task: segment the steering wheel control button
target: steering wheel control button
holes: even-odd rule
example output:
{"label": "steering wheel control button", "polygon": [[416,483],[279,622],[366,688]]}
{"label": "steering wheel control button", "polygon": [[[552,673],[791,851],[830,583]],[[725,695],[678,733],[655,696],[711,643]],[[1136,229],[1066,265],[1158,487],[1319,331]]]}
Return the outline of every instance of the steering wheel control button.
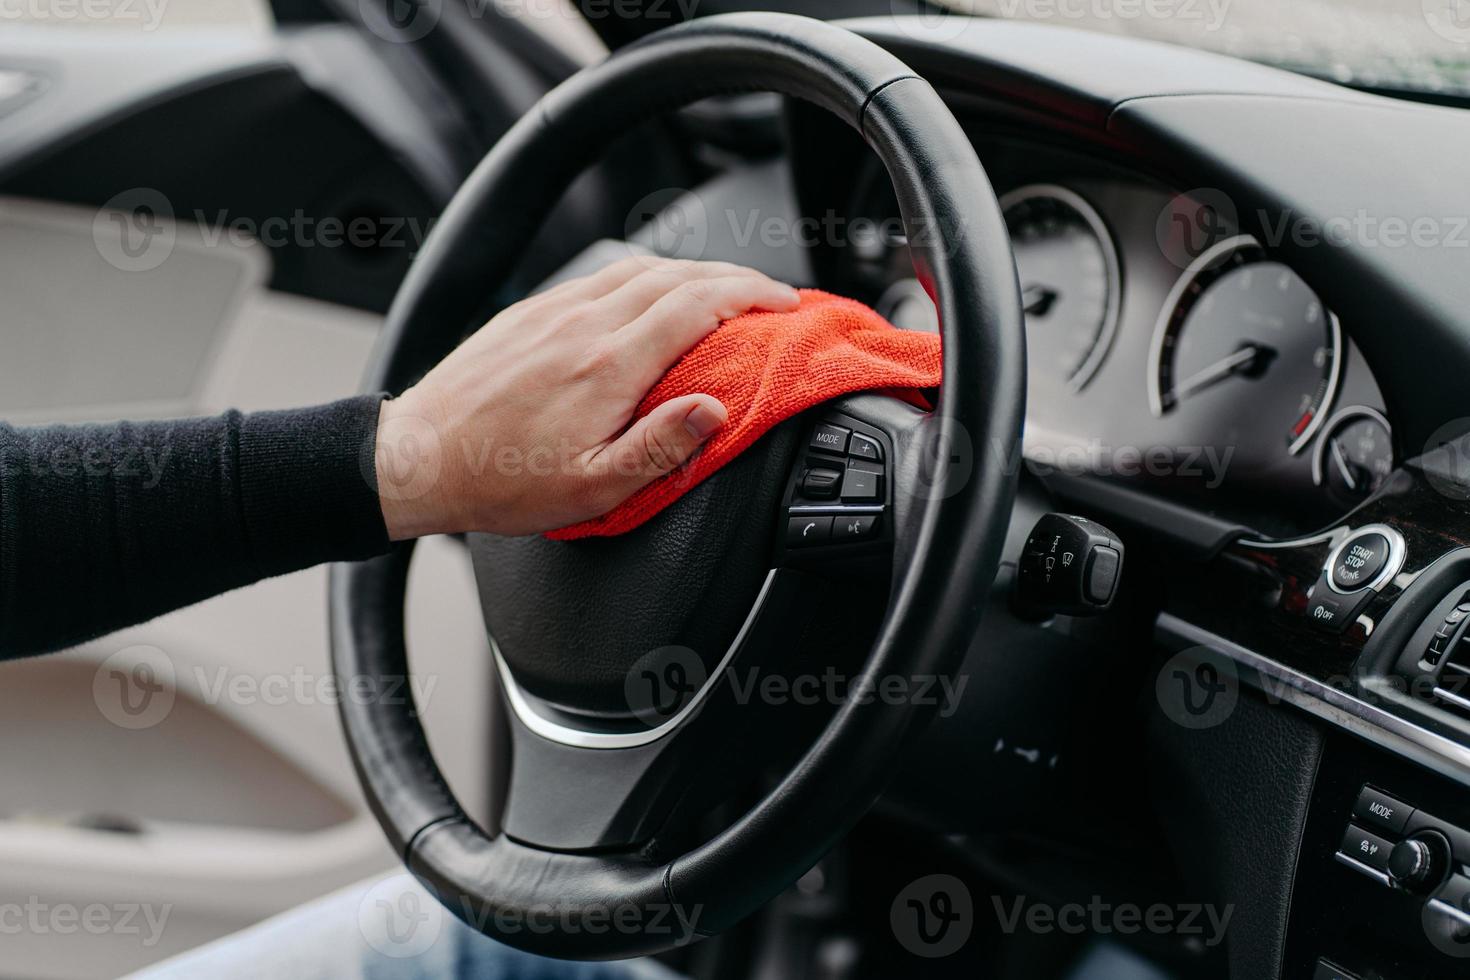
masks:
{"label": "steering wheel control button", "polygon": [[1082,517],[1053,513],[1042,516],[1026,539],[1017,569],[1016,611],[1023,616],[1042,617],[1058,614],[1088,615],[1106,610],[1114,599],[1121,576],[1124,554],[1123,545],[1113,533],[1101,525]]}
{"label": "steering wheel control button", "polygon": [[788,476],[784,499],[784,547],[796,564],[805,567],[833,562],[871,561],[878,547],[888,543],[889,535],[882,519],[887,492],[885,459],[892,450],[881,432],[864,422],[834,413],[813,422],[806,444]]}
{"label": "steering wheel control button", "polygon": [[880,444],[875,440],[859,433],[852,433],[848,447],[848,457],[855,459],[881,463],[883,455]]}
{"label": "steering wheel control button", "polygon": [[1331,572],[1333,584],[1345,593],[1365,588],[1377,577],[1388,561],[1389,541],[1383,534],[1371,532],[1356,536],[1348,541],[1346,547],[1340,550]]}
{"label": "steering wheel control button", "polygon": [[877,501],[881,495],[882,470],[852,464],[848,466],[842,482],[841,495],[844,500],[857,501]]}
{"label": "steering wheel control button", "polygon": [[876,515],[854,515],[850,516],[838,516],[833,520],[832,538],[835,542],[864,539],[872,535],[876,528],[877,520]]}
{"label": "steering wheel control button", "polygon": [[821,423],[814,429],[809,448],[839,455],[847,454],[851,430],[831,423]]}
{"label": "steering wheel control button", "polygon": [[790,517],[788,521],[787,540],[789,545],[800,547],[826,543],[832,536],[833,516],[824,516],[813,515],[809,516]]}
{"label": "steering wheel control button", "polygon": [[1354,824],[1350,824],[1340,845],[1339,853],[1353,862],[1386,876],[1389,866],[1390,855],[1394,848],[1392,843],[1377,835]]}
{"label": "steering wheel control button", "polygon": [[815,467],[807,471],[802,483],[801,491],[804,496],[814,499],[823,500],[835,499],[843,479],[843,473],[841,469],[826,467]]}
{"label": "steering wheel control button", "polygon": [[1353,818],[1361,823],[1378,828],[1396,835],[1402,833],[1414,811],[1413,807],[1408,806],[1370,786],[1364,786],[1359,795],[1352,812]]}

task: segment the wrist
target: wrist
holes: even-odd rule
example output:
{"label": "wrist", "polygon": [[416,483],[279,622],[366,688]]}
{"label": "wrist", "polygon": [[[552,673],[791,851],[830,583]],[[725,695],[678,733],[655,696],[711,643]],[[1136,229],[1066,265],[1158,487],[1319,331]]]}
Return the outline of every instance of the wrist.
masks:
{"label": "wrist", "polygon": [[445,511],[446,459],[440,425],[406,393],[403,397],[385,399],[380,406],[374,450],[374,463],[380,507],[389,539],[399,541],[452,530],[452,519]]}

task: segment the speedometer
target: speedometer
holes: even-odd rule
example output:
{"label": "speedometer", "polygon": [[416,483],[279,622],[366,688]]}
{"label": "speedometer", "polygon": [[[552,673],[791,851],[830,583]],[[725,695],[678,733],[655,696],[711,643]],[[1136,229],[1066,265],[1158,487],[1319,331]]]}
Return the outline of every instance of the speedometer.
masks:
{"label": "speedometer", "polygon": [[1219,243],[1195,259],[1171,291],[1155,329],[1150,356],[1149,399],[1154,415],[1199,412],[1215,416],[1247,413],[1293,455],[1301,451],[1319,429],[1335,394],[1341,372],[1341,331],[1337,319],[1324,306],[1313,290],[1287,266],[1270,259],[1255,238],[1241,236]]}
{"label": "speedometer", "polygon": [[1028,360],[1048,376],[1063,381],[1071,391],[1079,391],[1095,374],[1109,348],[1117,326],[1121,297],[1121,278],[1117,254],[1105,223],[1090,204],[1076,193],[1062,186],[1037,184],[1017,189],[1000,198],[1022,291],[1028,346]]}

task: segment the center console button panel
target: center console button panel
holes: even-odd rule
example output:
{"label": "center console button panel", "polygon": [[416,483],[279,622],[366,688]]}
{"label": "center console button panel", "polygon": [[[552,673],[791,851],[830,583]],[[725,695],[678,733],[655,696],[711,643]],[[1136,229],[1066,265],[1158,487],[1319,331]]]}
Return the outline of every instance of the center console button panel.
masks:
{"label": "center console button panel", "polygon": [[1406,804],[1371,785],[1364,785],[1358,795],[1336,856],[1340,862],[1389,887],[1421,896],[1429,896],[1446,883],[1452,868],[1470,861],[1470,832],[1447,821]]}

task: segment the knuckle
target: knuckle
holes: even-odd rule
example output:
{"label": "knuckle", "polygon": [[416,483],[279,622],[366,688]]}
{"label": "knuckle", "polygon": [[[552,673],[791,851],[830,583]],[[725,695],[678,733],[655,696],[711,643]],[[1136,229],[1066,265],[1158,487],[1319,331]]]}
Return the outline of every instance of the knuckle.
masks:
{"label": "knuckle", "polygon": [[592,473],[575,482],[569,491],[570,503],[579,513],[600,515],[611,509],[617,502],[612,491],[612,483],[606,474]]}
{"label": "knuckle", "polygon": [[671,438],[668,432],[657,426],[651,426],[645,431],[643,439],[645,453],[651,467],[658,473],[667,473],[676,467],[682,459],[681,447],[675,439]]}
{"label": "knuckle", "polygon": [[551,330],[556,333],[581,331],[591,327],[597,316],[597,311],[593,305],[584,303],[576,303],[563,310],[554,317],[551,323]]}
{"label": "knuckle", "polygon": [[677,300],[682,304],[697,306],[707,305],[715,299],[718,289],[710,279],[689,279],[677,286],[673,292]]}
{"label": "knuckle", "polygon": [[592,380],[606,377],[616,373],[622,362],[620,352],[610,343],[603,341],[589,344],[576,360],[572,375],[575,380]]}

